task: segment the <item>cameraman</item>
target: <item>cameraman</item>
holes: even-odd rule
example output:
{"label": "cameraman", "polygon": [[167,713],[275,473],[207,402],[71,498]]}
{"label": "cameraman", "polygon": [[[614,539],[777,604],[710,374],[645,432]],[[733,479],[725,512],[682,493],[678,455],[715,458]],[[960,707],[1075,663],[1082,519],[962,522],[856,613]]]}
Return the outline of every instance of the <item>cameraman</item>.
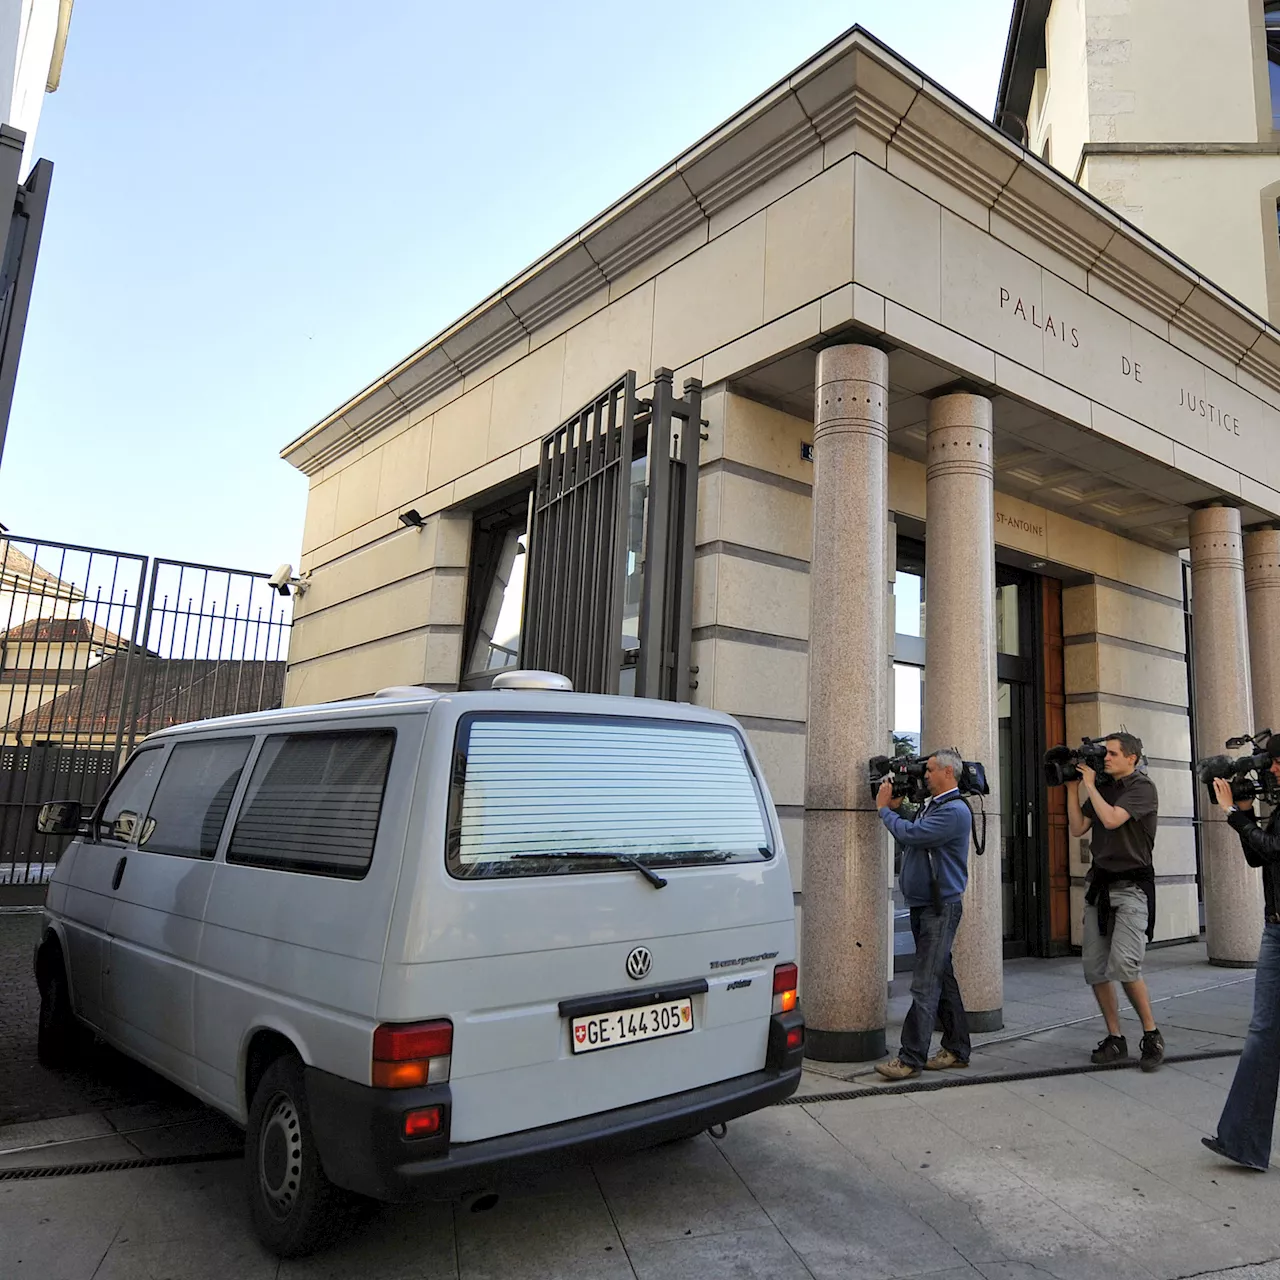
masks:
{"label": "cameraman", "polygon": [[[1278,1089],[1280,1085],[1280,806],[1274,807],[1263,831],[1254,817],[1252,800],[1233,800],[1229,781],[1214,779],[1215,798],[1239,836],[1248,865],[1262,868],[1265,903],[1264,929],[1256,971],[1253,1015],[1233,1083],[1218,1125],[1217,1137],[1201,1141],[1216,1153],[1254,1170],[1265,1171],[1269,1166]],[[1280,781],[1280,735],[1272,735],[1267,744],[1270,774]]]}
{"label": "cameraman", "polygon": [[1139,1064],[1144,1071],[1155,1071],[1164,1059],[1164,1040],[1154,1021],[1141,968],[1147,942],[1153,937],[1155,914],[1155,888],[1152,855],[1157,826],[1158,794],[1153,781],[1137,768],[1142,754],[1141,739],[1124,732],[1105,738],[1104,774],[1101,778],[1086,764],[1078,765],[1080,780],[1067,783],[1069,830],[1077,838],[1093,830],[1091,867],[1087,881],[1082,954],[1084,971],[1105,1020],[1107,1034],[1090,1057],[1096,1065],[1127,1059],[1128,1044],[1121,1031],[1114,981],[1120,981],[1143,1026]]}
{"label": "cameraman", "polygon": [[[956,749],[937,751],[926,760],[925,781],[930,795],[913,821],[896,814],[902,798],[893,796],[892,778],[882,780],[876,799],[882,821],[904,850],[899,884],[908,907],[916,952],[911,988],[913,1001],[903,1025],[899,1056],[875,1068],[886,1080],[903,1080],[919,1074],[921,1067],[930,1070],[968,1067],[971,1049],[967,1018],[951,960],[952,944],[962,916],[962,898],[968,881],[968,855],[973,813],[960,796],[958,781],[964,766]],[[930,1035],[938,1018],[943,1030],[940,1052],[929,1058]]]}

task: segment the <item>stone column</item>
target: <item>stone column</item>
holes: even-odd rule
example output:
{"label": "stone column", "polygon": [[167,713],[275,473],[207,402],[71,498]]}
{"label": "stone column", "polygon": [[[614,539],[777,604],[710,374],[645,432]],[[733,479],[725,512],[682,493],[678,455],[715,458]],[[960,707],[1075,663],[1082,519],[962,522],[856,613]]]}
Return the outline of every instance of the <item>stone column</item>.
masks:
{"label": "stone column", "polygon": [[1270,528],[1246,534],[1243,540],[1245,594],[1254,722],[1250,728],[1254,731],[1269,728],[1280,734],[1280,530]]}
{"label": "stone column", "polygon": [[998,1030],[1003,1024],[1003,943],[997,736],[992,404],[982,396],[960,392],[940,397],[930,404],[927,439],[926,500],[926,617],[923,745],[926,751],[954,745],[965,759],[982,761],[993,793],[982,801],[986,811],[986,854],[980,857],[971,849],[963,918],[954,950],[954,961],[972,1031]]}
{"label": "stone column", "polygon": [[[1245,612],[1245,585],[1240,515],[1237,509],[1217,506],[1192,511],[1190,521],[1196,758],[1224,753],[1227,738],[1253,731],[1253,710],[1249,684],[1250,658]],[[1230,829],[1220,808],[1201,795],[1201,850],[1209,963],[1226,967],[1252,967],[1256,962],[1261,936],[1263,898],[1259,872],[1246,864],[1236,834]]]}
{"label": "stone column", "polygon": [[819,353],[816,374],[806,793],[803,932],[804,994],[808,1055],[823,1061],[864,1061],[884,1055],[887,988],[886,838],[867,781],[866,760],[890,751],[886,593],[888,360],[884,351],[846,344]]}

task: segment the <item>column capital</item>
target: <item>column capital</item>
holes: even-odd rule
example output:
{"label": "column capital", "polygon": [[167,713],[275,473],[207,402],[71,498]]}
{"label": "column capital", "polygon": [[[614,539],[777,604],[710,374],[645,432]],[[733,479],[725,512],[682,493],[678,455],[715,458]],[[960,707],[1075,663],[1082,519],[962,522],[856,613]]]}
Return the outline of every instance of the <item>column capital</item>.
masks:
{"label": "column capital", "polygon": [[815,381],[815,446],[825,438],[847,434],[872,436],[887,443],[888,425],[888,359],[886,353],[876,348],[857,345],[828,347],[818,354]]}
{"label": "column capital", "polygon": [[1243,570],[1243,543],[1239,510],[1233,507],[1211,506],[1192,510],[1189,520],[1189,544],[1193,577],[1205,571],[1223,568]]}
{"label": "column capital", "polygon": [[1243,554],[1246,594],[1251,595],[1258,591],[1280,590],[1280,529],[1266,529],[1248,533],[1243,536]]}
{"label": "column capital", "polygon": [[938,397],[930,402],[928,413],[926,456],[927,477],[934,478],[949,475],[972,475],[990,483],[994,475],[994,447],[992,402],[986,397],[971,393],[959,392]]}

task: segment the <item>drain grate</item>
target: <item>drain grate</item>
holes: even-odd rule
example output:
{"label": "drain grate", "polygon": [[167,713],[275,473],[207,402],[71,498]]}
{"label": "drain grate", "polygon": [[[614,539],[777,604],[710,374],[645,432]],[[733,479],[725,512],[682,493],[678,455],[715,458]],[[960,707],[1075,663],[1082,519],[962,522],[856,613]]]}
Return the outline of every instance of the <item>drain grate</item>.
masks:
{"label": "drain grate", "polygon": [[[873,1085],[819,1094],[793,1095],[774,1104],[780,1106],[833,1102],[886,1095],[936,1091],[982,1084],[1020,1081],[1138,1068],[1136,1059],[1122,1062],[1098,1065],[1090,1064],[1010,1072],[997,1076],[961,1077],[956,1075],[934,1079],[917,1079],[895,1086]],[[1164,1063],[1172,1065],[1180,1063],[1239,1057],[1241,1050],[1235,1049],[1210,1051],[1165,1056]]]}
{"label": "drain grate", "polygon": [[244,1152],[240,1149],[202,1154],[176,1155],[107,1161],[67,1165],[0,1169],[0,1181],[17,1181],[121,1171],[177,1165],[221,1161],[242,1158]]}

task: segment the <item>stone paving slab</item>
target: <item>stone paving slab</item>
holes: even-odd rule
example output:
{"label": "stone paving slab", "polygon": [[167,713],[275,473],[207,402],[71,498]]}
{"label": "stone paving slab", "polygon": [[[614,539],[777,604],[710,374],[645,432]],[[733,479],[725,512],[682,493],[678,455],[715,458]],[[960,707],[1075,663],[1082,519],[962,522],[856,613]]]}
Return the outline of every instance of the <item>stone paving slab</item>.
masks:
{"label": "stone paving slab", "polygon": [[1280,1182],[1226,1165],[1198,1145],[1198,1124],[1220,1108],[1227,1083],[1173,1067],[1152,1076],[1113,1072],[914,1094],[886,1093],[853,1101],[777,1107],[733,1123],[721,1143],[704,1135],[634,1157],[511,1183],[492,1212],[472,1215],[459,1203],[381,1207],[368,1212],[350,1237],[322,1256],[281,1264],[263,1252],[250,1236],[238,1161],[0,1184],[0,1275],[7,1280],[114,1280],[121,1278],[292,1280],[397,1280],[648,1279],[897,1280],[905,1277],[1098,1280],[1280,1280]]}

